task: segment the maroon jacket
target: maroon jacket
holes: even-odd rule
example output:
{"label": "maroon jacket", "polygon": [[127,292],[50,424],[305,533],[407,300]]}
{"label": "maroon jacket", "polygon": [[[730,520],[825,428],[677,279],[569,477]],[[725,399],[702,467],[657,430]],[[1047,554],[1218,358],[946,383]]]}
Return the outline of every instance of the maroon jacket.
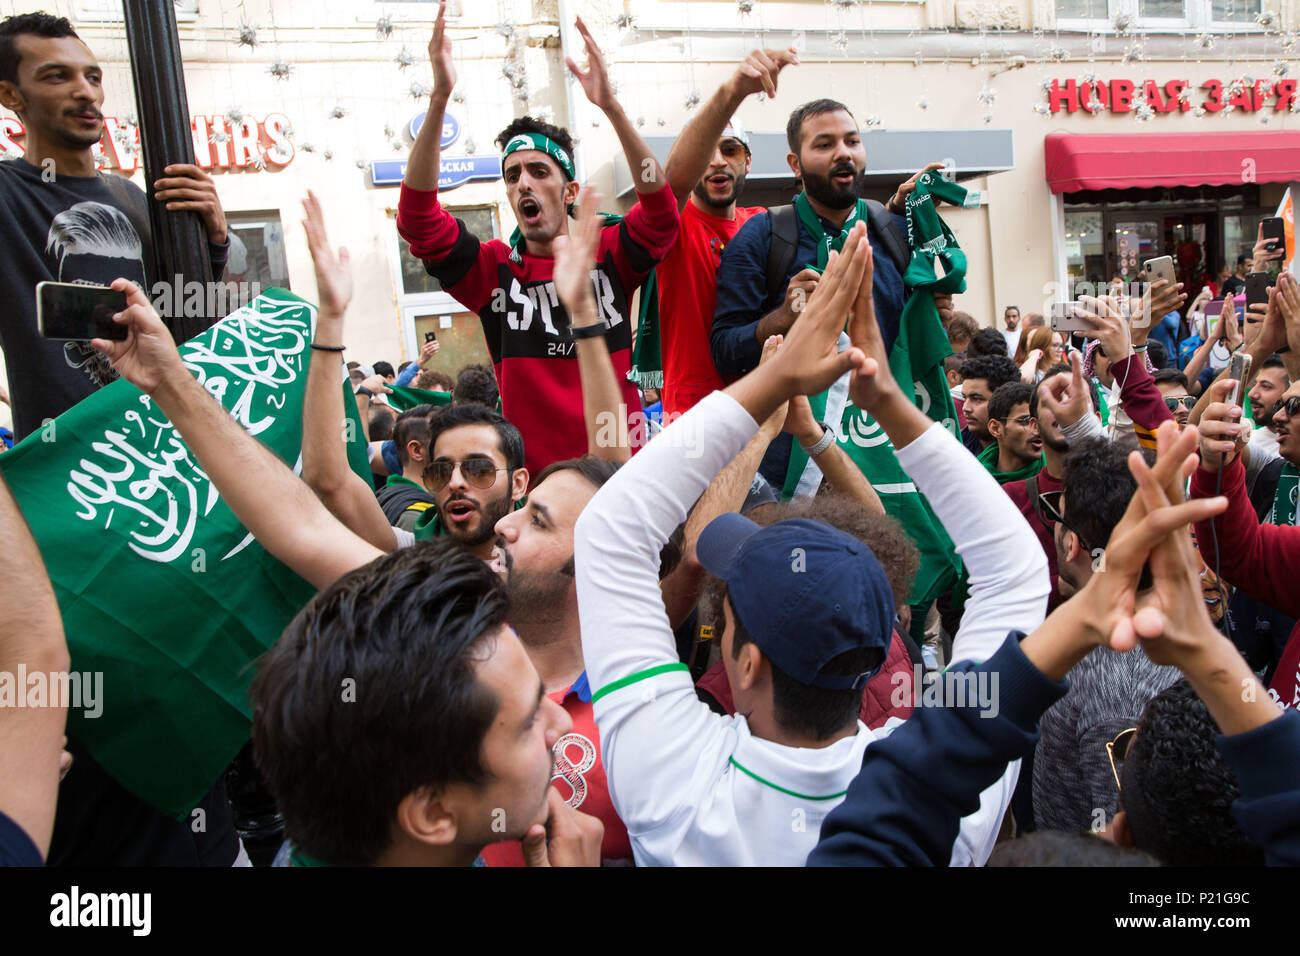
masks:
{"label": "maroon jacket", "polygon": [[[1220,578],[1261,602],[1290,617],[1300,618],[1300,589],[1297,585],[1296,569],[1300,567],[1300,527],[1261,524],[1246,492],[1244,467],[1239,457],[1222,472],[1222,492],[1228,499],[1228,511],[1214,519],[1214,530],[1217,534]],[[1291,633],[1269,688],[1270,693],[1285,707],[1300,709],[1300,626],[1299,622]],[[1195,525],[1196,540],[1204,561],[1212,569],[1215,565],[1215,536],[1211,531],[1209,520]],[[1191,498],[1214,497],[1217,473],[1201,467],[1194,474],[1191,483]]]}

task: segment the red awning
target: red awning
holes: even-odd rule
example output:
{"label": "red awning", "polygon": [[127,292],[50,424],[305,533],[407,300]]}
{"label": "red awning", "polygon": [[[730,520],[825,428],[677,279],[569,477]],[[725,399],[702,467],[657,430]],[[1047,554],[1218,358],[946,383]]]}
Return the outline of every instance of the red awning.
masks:
{"label": "red awning", "polygon": [[1128,134],[1048,134],[1045,139],[1046,178],[1053,193],[1111,189],[1241,184],[1252,182],[1300,182],[1300,131],[1278,131]]}

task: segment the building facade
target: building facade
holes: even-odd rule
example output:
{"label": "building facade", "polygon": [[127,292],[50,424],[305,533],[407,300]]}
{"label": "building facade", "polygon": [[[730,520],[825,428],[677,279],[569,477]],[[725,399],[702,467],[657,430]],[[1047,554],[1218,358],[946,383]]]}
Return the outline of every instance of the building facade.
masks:
{"label": "building facade", "polygon": [[[443,202],[482,236],[508,237],[514,228],[492,139],[511,117],[528,112],[568,126],[578,139],[578,169],[620,210],[631,202],[630,180],[612,129],[566,77],[564,57],[583,60],[571,18],[581,14],[606,52],[621,102],[662,159],[681,128],[751,48],[796,46],[801,64],[783,72],[774,102],[751,97],[739,114],[754,140],[754,166],[742,204],[788,203],[795,184],[785,162],[785,121],[793,106],[821,96],[843,101],[856,114],[868,145],[869,193],[884,199],[908,173],[931,161],[947,161],[962,184],[980,192],[980,205],[944,214],[969,257],[968,288],[958,306],[990,325],[1007,305],[1043,312],[1076,284],[1134,275],[1145,259],[1171,254],[1182,278],[1194,287],[1253,245],[1258,221],[1274,214],[1287,184],[1300,178],[1300,0],[1109,0],[623,0],[451,0],[449,20],[460,78],[444,129]],[[300,198],[311,188],[323,199],[332,240],[352,251],[356,292],[348,326],[349,360],[413,359],[427,330],[443,343],[438,366],[448,371],[487,357],[478,322],[436,285],[396,236],[395,216],[401,172],[431,84],[427,47],[437,3],[417,0],[176,0],[196,157],[213,171],[233,227],[248,251],[235,278],[284,287],[313,300],[314,276],[300,222]],[[104,165],[130,171],[139,185],[132,85],[119,1],[45,0],[31,5],[69,16],[106,69]],[[0,114],[0,152],[21,153],[24,133],[15,117]],[[25,0],[0,0],[0,14],[25,12]]]}

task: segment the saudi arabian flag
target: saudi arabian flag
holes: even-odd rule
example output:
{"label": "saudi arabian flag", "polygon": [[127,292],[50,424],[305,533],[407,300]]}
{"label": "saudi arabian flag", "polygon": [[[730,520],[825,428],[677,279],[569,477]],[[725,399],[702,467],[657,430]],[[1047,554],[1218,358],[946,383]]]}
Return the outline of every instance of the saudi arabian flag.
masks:
{"label": "saudi arabian flag", "polygon": [[[965,291],[966,260],[952,233],[936,212],[937,197],[963,206],[978,205],[978,193],[972,193],[932,171],[919,178],[915,190],[906,197],[908,243],[913,253],[903,279],[910,293],[901,315],[899,332],[888,358],[893,377],[905,388],[910,381],[917,406],[934,421],[942,423],[960,442],[955,406],[944,374],[943,361],[952,351],[934,301],[934,293],[951,294]],[[871,482],[887,512],[901,523],[920,553],[921,565],[908,602],[914,605],[925,604],[942,594],[961,576],[961,564],[951,540],[923,496],[899,464],[892,443],[871,416],[846,401],[841,419],[839,443]],[[936,262],[943,263],[942,276],[936,272]]]}
{"label": "saudi arabian flag", "polygon": [[[0,457],[0,466],[39,544],[61,609],[73,672],[102,673],[100,714],[69,706],[68,731],[122,784],[145,801],[178,818],[187,817],[250,736],[251,709],[247,695],[255,660],[279,638],[284,627],[315,593],[312,587],[267,553],[237,521],[169,421],[140,390],[121,379],[94,393]],[[316,308],[284,290],[272,289],[179,348],[186,366],[239,423],[290,466],[301,471],[301,416]],[[349,464],[369,481],[364,436],[347,388]]]}
{"label": "saudi arabian flag", "polygon": [[385,397],[388,404],[400,413],[423,404],[430,404],[440,408],[451,404],[452,397],[450,393],[433,391],[411,387],[391,386]]}

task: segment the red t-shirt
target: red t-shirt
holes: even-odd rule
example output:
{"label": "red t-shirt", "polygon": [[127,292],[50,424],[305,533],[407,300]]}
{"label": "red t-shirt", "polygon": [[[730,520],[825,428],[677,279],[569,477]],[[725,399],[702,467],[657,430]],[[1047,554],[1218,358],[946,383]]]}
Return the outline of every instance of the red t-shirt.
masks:
{"label": "red t-shirt", "polygon": [[[415,190],[402,185],[396,225],[412,252],[459,303],[479,315],[498,381],[503,415],[519,429],[524,439],[526,467],[534,477],[546,464],[583,455],[588,449],[580,375],[568,317],[553,283],[553,259],[515,252],[500,240],[481,241],[439,204],[436,191]],[[605,338],[629,417],[642,414],[637,386],[625,379],[631,363],[632,334],[629,307],[634,291],[670,248],[677,235],[679,219],[676,199],[666,184],[654,193],[642,194],[621,223],[603,228],[592,274],[599,314],[609,328]],[[632,435],[644,434],[645,428],[632,418],[628,424]]]}
{"label": "red t-shirt", "polygon": [[[1028,491],[1028,479],[1006,483],[1002,488],[1015,504],[1038,538],[1040,544],[1047,556],[1051,586],[1048,606],[1049,614],[1061,601],[1058,586],[1058,563],[1053,528],[1039,517],[1033,506]],[[1061,491],[1063,487],[1063,482],[1053,477],[1045,470],[1041,470],[1036,474],[1038,493]]]}
{"label": "red t-shirt", "polygon": [[[603,861],[620,864],[630,864],[633,856],[626,828],[613,809],[603,765],[586,672],[566,690],[548,695],[569,713],[573,725],[571,731],[560,738],[554,746],[555,766],[552,783],[573,807],[600,819],[604,826],[601,855]],[[486,866],[525,866],[520,841],[505,841],[485,847],[481,855]]]}
{"label": "red t-shirt", "polygon": [[677,415],[685,412],[713,391],[726,387],[711,357],[710,337],[716,300],[716,273],[724,247],[750,217],[765,211],[764,207],[737,207],[735,219],[721,218],[700,210],[693,202],[688,201],[681,215],[681,229],[677,241],[657,268],[659,296],[661,346],[664,369],[663,407],[666,415]]}

